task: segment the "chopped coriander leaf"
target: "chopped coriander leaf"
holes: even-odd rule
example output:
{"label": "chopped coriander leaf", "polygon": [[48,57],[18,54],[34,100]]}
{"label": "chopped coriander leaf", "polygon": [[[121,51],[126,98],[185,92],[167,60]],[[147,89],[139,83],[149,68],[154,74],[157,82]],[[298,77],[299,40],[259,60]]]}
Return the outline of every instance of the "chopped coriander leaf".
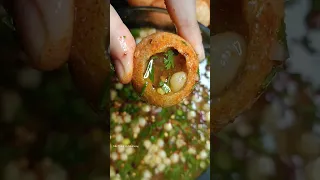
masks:
{"label": "chopped coriander leaf", "polygon": [[127,113],[131,114],[139,112],[140,108],[134,105],[131,104],[127,104],[123,106],[120,110],[120,112],[127,112]]}
{"label": "chopped coriander leaf", "polygon": [[161,88],[164,84],[164,82],[162,81],[160,81],[159,85]]}
{"label": "chopped coriander leaf", "polygon": [[156,60],[154,59],[158,59],[158,56],[152,56],[151,59]]}
{"label": "chopped coriander leaf", "polygon": [[150,75],[149,74],[149,78],[154,84],[154,69],[152,65]]}
{"label": "chopped coriander leaf", "polygon": [[145,83],[142,89],[141,95],[142,97],[148,84],[148,82],[145,82]]}
{"label": "chopped coriander leaf", "polygon": [[159,85],[165,93],[167,93],[171,92],[171,90],[169,86],[165,83],[162,81],[160,81]]}
{"label": "chopped coriander leaf", "polygon": [[168,93],[172,91],[171,90],[169,86],[165,84],[162,86],[162,89],[166,92],[164,93]]}
{"label": "chopped coriander leaf", "polygon": [[272,68],[274,69],[272,69],[270,74],[268,75],[264,81],[261,86],[264,91],[269,85],[275,77],[280,68],[274,67]]}
{"label": "chopped coriander leaf", "polygon": [[134,38],[138,38],[140,35],[140,29],[131,29],[130,31]]}
{"label": "chopped coriander leaf", "polygon": [[164,119],[168,120],[170,116],[170,113],[168,109],[166,108],[162,108],[161,113],[160,111],[160,116]]}
{"label": "chopped coriander leaf", "polygon": [[160,127],[166,123],[167,121],[167,119],[162,119],[164,120],[158,121],[156,122],[156,126],[159,127]]}
{"label": "chopped coriander leaf", "polygon": [[150,139],[151,142],[154,143],[156,142],[156,138],[153,136],[151,136]]}
{"label": "chopped coriander leaf", "polygon": [[120,92],[122,99],[123,97],[129,100],[131,100],[136,101],[140,99],[139,95],[134,91],[132,85],[126,85]]}
{"label": "chopped coriander leaf", "polygon": [[173,50],[169,49],[171,50],[168,50],[165,54],[164,62],[165,66],[165,67],[167,70],[173,68],[174,68],[174,58],[175,52],[174,54]]}
{"label": "chopped coriander leaf", "polygon": [[185,41],[181,41],[183,44],[187,46],[187,43]]}

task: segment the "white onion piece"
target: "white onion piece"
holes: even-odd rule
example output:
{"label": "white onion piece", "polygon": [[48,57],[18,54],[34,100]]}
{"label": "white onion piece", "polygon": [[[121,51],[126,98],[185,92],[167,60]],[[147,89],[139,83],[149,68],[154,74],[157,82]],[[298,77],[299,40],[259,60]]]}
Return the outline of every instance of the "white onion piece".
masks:
{"label": "white onion piece", "polygon": [[219,34],[211,37],[211,58],[213,58],[212,63],[211,70],[213,75],[211,78],[213,89],[213,95],[217,95],[227,87],[230,84],[237,74],[239,69],[243,63],[246,55],[247,47],[245,40],[242,36],[236,33],[232,32],[227,32]]}

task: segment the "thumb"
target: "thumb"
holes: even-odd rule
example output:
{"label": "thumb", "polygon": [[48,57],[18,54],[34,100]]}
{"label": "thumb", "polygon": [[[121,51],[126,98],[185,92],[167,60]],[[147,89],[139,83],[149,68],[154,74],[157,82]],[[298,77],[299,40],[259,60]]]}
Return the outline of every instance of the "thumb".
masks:
{"label": "thumb", "polygon": [[36,68],[42,70],[52,70],[58,68],[64,64],[68,59],[71,46],[73,27],[74,7],[73,0],[45,0],[47,1],[39,0],[14,0],[14,13],[17,30],[21,37],[24,48],[30,59],[30,64]]}

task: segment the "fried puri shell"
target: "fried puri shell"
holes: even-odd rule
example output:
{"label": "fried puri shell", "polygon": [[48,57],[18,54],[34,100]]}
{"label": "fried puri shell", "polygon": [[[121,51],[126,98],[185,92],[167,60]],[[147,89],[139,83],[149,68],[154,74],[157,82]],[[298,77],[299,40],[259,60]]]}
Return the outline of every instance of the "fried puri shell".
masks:
{"label": "fried puri shell", "polygon": [[96,109],[100,107],[103,96],[106,93],[110,93],[105,88],[106,81],[108,80],[108,75],[110,67],[110,62],[106,52],[109,40],[109,35],[108,31],[109,23],[109,6],[106,0],[75,0],[75,6],[76,18],[74,24],[74,34],[69,63],[69,70],[78,89],[80,90],[92,107]]}
{"label": "fried puri shell", "polygon": [[[134,64],[132,84],[136,91],[141,94],[144,99],[150,104],[162,107],[167,107],[175,105],[182,101],[186,97],[192,92],[197,76],[197,72],[199,64],[197,56],[194,50],[191,45],[179,36],[171,33],[165,32],[158,32],[145,37],[137,46],[134,55]],[[159,94],[153,86],[150,79],[144,79],[144,74],[146,70],[148,63],[151,57],[156,54],[165,52],[171,48],[176,50],[185,57],[186,61],[187,77],[186,83],[183,88],[179,91],[175,93],[171,92],[167,94],[163,95]]]}
{"label": "fried puri shell", "polygon": [[258,2],[253,8],[248,6],[248,0],[244,0],[244,8],[247,15],[247,21],[249,25],[249,41],[247,50],[248,54],[246,58],[245,67],[239,78],[220,96],[213,99],[212,108],[212,112],[213,120],[211,125],[214,133],[218,133],[221,129],[234,120],[241,113],[252,106],[260,96],[264,90],[263,86],[267,80],[270,81],[268,77],[273,76],[275,67],[280,65],[271,60],[269,56],[272,44],[274,41],[278,41],[277,36],[282,23],[283,13],[278,12],[284,12],[283,5],[281,10],[279,10],[280,3],[275,0],[266,0],[256,1]]}

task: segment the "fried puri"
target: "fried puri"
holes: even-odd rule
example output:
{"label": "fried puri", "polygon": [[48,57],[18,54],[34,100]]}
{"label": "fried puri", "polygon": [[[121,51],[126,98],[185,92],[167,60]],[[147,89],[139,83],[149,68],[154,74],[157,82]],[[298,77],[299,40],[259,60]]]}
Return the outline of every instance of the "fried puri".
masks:
{"label": "fried puri", "polygon": [[158,32],[145,37],[137,46],[134,55],[134,64],[132,84],[135,90],[139,93],[143,100],[147,101],[150,104],[162,107],[167,107],[175,105],[180,102],[191,93],[198,78],[198,70],[199,62],[196,54],[191,45],[178,35],[166,32]]}
{"label": "fried puri", "polygon": [[109,4],[104,0],[98,0],[94,1],[90,0],[75,0],[75,9],[77,16],[74,23],[74,32],[71,52],[68,64],[69,70],[77,87],[81,92],[92,107],[97,110],[108,102],[102,102],[107,93],[109,97],[109,91],[106,91],[105,84],[107,84],[108,76],[110,69],[109,58],[106,53],[109,39],[108,27],[109,25]]}
{"label": "fried puri", "polygon": [[259,1],[254,5],[248,5],[248,0],[243,0],[243,5],[245,20],[248,25],[248,36],[247,54],[245,60],[245,64],[242,70],[232,84],[223,93],[218,96],[213,98],[212,109],[213,120],[211,125],[214,133],[218,133],[223,127],[232,122],[235,118],[254,104],[266,88],[266,84],[270,83],[270,79],[274,76],[275,70],[281,63],[273,61],[270,57],[271,48],[273,43],[279,40],[279,34],[281,26],[283,22],[283,2],[279,3],[275,0]]}

